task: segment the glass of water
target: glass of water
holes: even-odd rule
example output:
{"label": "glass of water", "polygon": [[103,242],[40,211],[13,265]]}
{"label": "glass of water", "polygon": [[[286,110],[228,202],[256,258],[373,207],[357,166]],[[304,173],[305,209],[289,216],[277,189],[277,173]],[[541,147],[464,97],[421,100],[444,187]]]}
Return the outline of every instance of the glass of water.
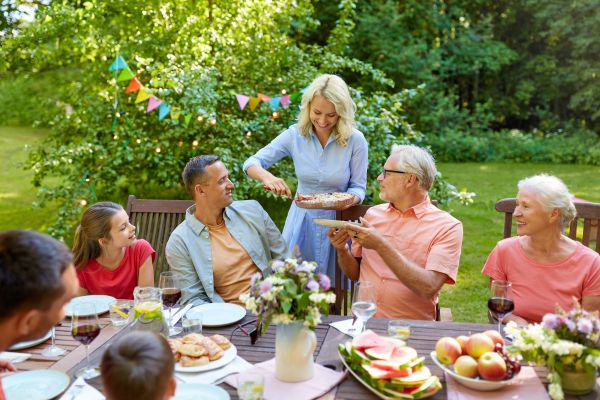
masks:
{"label": "glass of water", "polygon": [[388,336],[400,339],[404,341],[408,340],[411,334],[410,326],[406,324],[406,321],[398,320],[390,320],[388,323]]}
{"label": "glass of water", "polygon": [[263,375],[258,374],[254,373],[241,373],[238,378],[238,383],[237,392],[240,400],[259,400],[263,399],[264,391],[264,384],[265,380]]}
{"label": "glass of water", "polygon": [[132,305],[130,300],[116,300],[110,304],[109,313],[111,322],[115,326],[121,326],[127,324],[129,321],[130,316],[130,312]]}
{"label": "glass of water", "polygon": [[357,333],[363,332],[366,328],[367,321],[374,315],[377,309],[375,287],[371,282],[365,281],[360,281],[355,284],[352,306],[351,305],[351,310],[355,320],[358,320],[358,327],[355,327],[354,322],[350,331],[359,332]]}
{"label": "glass of water", "polygon": [[202,334],[202,317],[200,313],[195,313],[191,319],[184,315],[182,322],[183,332],[184,334],[197,333]]}

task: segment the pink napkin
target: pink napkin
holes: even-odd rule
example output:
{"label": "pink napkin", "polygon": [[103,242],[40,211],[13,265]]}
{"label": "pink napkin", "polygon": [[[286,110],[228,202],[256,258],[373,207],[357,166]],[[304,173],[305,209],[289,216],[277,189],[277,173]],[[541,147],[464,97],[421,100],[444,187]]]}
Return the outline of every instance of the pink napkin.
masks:
{"label": "pink napkin", "polygon": [[305,400],[314,399],[323,395],[339,384],[346,374],[342,372],[338,372],[322,366],[318,364],[314,364],[315,369],[313,378],[307,381],[292,383],[282,382],[275,378],[275,360],[274,358],[261,363],[255,364],[254,367],[240,374],[232,375],[225,379],[226,383],[233,387],[237,387],[238,377],[247,373],[259,374],[265,376],[264,400]]}
{"label": "pink napkin", "polygon": [[521,399],[534,399],[539,400],[550,399],[544,386],[541,382],[533,368],[523,366],[515,382],[498,390],[489,392],[478,391],[465,387],[455,380],[449,375],[445,373],[447,389],[447,400],[477,400],[481,399],[490,400]]}

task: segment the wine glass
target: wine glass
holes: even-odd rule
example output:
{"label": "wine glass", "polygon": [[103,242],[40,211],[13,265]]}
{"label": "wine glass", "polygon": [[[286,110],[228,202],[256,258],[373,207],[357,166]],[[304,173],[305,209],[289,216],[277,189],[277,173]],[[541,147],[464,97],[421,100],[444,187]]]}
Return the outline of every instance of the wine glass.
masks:
{"label": "wine glass", "polygon": [[360,324],[359,329],[359,333],[365,330],[368,319],[377,311],[376,300],[376,295],[374,286],[371,282],[365,281],[360,281],[355,284],[351,310],[354,317],[353,326],[349,331],[356,331],[354,324],[355,320],[358,319]]}
{"label": "wine glass", "polygon": [[490,288],[490,293],[488,301],[488,309],[493,317],[498,320],[498,331],[501,335],[501,327],[503,319],[514,310],[514,302],[512,299],[511,293],[509,292],[512,285],[510,282],[497,280],[492,280]]}
{"label": "wine glass", "polygon": [[75,377],[83,377],[83,379],[91,379],[100,375],[98,368],[92,367],[89,358],[89,344],[100,334],[100,327],[95,307],[93,303],[81,303],[73,305],[71,324],[71,333],[74,339],[85,345],[87,365],[75,373]]}
{"label": "wine glass", "polygon": [[166,272],[162,272],[159,277],[159,286],[162,290],[162,298],[164,306],[169,309],[168,324],[169,322],[169,336],[173,336],[182,332],[182,327],[174,327],[172,324],[172,309],[178,302],[181,298],[181,291],[178,280],[173,272],[168,271]]}
{"label": "wine glass", "polygon": [[45,357],[55,357],[63,355],[67,352],[67,351],[60,347],[55,344],[55,326],[53,326],[51,332],[51,346],[50,346],[46,348],[42,351],[41,355]]}

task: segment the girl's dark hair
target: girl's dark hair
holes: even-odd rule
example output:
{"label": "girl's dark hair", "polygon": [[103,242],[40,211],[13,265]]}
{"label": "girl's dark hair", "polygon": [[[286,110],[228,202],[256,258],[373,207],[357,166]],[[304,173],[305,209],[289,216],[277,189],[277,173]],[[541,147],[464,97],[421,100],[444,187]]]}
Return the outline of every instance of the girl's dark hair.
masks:
{"label": "girl's dark hair", "polygon": [[98,240],[104,238],[110,239],[111,221],[112,216],[124,209],[121,205],[111,202],[100,202],[93,205],[84,212],[81,222],[76,231],[73,245],[74,263],[77,270],[84,268],[90,260],[99,257],[101,253],[101,248]]}
{"label": "girl's dark hair", "polygon": [[135,399],[156,400],[163,399],[169,382],[172,378],[174,373],[174,358],[169,345],[162,336],[146,331],[135,331],[121,337],[108,347],[103,356],[100,366],[103,386],[109,400],[131,400]]}

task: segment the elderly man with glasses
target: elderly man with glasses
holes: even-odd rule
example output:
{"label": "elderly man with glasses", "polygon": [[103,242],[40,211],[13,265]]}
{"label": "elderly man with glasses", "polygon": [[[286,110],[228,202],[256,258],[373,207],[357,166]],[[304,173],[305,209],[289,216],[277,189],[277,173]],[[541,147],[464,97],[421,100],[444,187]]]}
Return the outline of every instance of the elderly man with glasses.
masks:
{"label": "elderly man with glasses", "polygon": [[431,204],[428,193],[433,184],[437,171],[433,157],[425,149],[412,145],[394,146],[377,180],[380,186],[380,197],[387,203],[371,207],[359,225],[349,224],[338,230],[332,228],[328,233],[331,242],[336,249],[339,263],[346,275],[352,280],[369,281],[375,285],[377,300],[377,317],[427,320],[434,320],[439,291],[444,283],[454,284],[457,276],[463,235],[462,223],[455,218]]}

